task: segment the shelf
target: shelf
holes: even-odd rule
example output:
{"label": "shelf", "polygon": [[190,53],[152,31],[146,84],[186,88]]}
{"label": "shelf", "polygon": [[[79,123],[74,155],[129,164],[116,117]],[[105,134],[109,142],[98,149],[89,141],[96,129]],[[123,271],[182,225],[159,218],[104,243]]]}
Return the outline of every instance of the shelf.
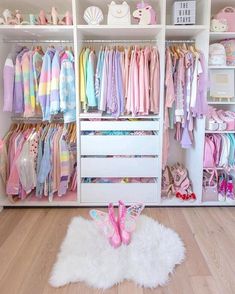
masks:
{"label": "shelf", "polygon": [[217,41],[226,39],[235,38],[235,32],[210,32],[210,41]]}
{"label": "shelf", "polygon": [[207,26],[203,25],[182,25],[178,26],[172,25],[167,25],[166,28],[166,38],[178,38],[179,40],[183,38],[193,38],[197,36],[197,34],[201,33],[203,30],[207,30]]}
{"label": "shelf", "polygon": [[39,207],[54,206],[76,206],[78,205],[77,194],[76,192],[68,192],[67,194],[61,197],[57,196],[54,196],[52,201],[50,202],[48,198],[48,197],[37,198],[34,196],[28,197],[27,199],[13,203],[9,201],[7,197],[3,198],[5,199],[0,199],[0,206],[9,206],[13,207],[26,206],[35,206]]}
{"label": "shelf", "polygon": [[91,38],[92,39],[101,39],[99,38],[110,40],[117,38],[121,40],[123,39],[138,40],[144,40],[155,39],[160,31],[162,30],[163,26],[161,25],[148,25],[144,26],[134,25],[125,26],[91,25],[78,25],[77,28],[78,34],[81,39]]}
{"label": "shelf", "polygon": [[235,69],[235,66],[230,66],[224,65],[226,66],[209,66],[208,68],[213,70],[214,69]]}
{"label": "shelf", "polygon": [[226,201],[222,202],[218,201],[211,201],[207,202],[203,202],[199,205],[204,206],[220,206],[224,207],[229,206],[235,206],[235,202],[233,203],[227,203]]}
{"label": "shelf", "polygon": [[204,166],[203,170],[216,170],[221,171],[219,170],[224,170],[227,168],[225,167],[221,167],[209,168],[205,168]]}
{"label": "shelf", "polygon": [[80,113],[79,116],[80,119],[108,119],[112,120],[123,119],[159,119],[159,115],[154,115],[138,116],[126,115],[120,116],[117,118],[107,115],[102,115],[95,113]]}
{"label": "shelf", "polygon": [[196,206],[200,205],[197,200],[195,201],[182,201],[180,200],[175,197],[171,197],[164,199],[162,197],[161,202],[161,206]]}
{"label": "shelf", "polygon": [[0,36],[4,39],[9,40],[13,39],[20,40],[35,40],[35,39],[40,41],[41,40],[49,39],[54,40],[66,40],[73,41],[73,26],[51,25],[44,26],[38,25],[18,25],[14,26],[6,25],[2,25],[4,26],[0,26]]}
{"label": "shelf", "polygon": [[206,102],[210,105],[235,105],[235,101],[230,101],[232,102],[227,101],[223,102],[215,101],[208,101]]}
{"label": "shelf", "polygon": [[193,201],[195,202],[187,201],[181,201],[176,198],[170,198],[168,199],[162,199],[160,205],[163,206],[235,206],[235,202],[233,203],[222,202],[218,201],[205,202]]}
{"label": "shelf", "polygon": [[208,134],[234,134],[235,133],[235,129],[234,131],[212,131],[206,130],[205,133]]}

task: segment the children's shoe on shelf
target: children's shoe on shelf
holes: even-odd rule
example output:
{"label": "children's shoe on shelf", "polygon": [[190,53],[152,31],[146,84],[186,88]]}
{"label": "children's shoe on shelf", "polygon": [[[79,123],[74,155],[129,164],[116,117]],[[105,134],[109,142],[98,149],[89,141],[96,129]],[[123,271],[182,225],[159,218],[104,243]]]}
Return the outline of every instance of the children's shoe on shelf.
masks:
{"label": "children's shoe on shelf", "polygon": [[223,173],[219,178],[218,189],[218,199],[220,202],[224,202],[226,199],[227,183],[226,177]]}
{"label": "children's shoe on shelf", "polygon": [[51,12],[51,21],[53,25],[58,25],[59,21],[58,13],[56,8],[54,7],[52,7]]}
{"label": "children's shoe on shelf", "polygon": [[235,197],[234,193],[233,180],[232,176],[229,176],[227,183],[226,196],[226,202],[231,203],[235,203]]}
{"label": "children's shoe on shelf", "polygon": [[4,23],[7,25],[11,23],[10,22],[12,21],[12,13],[9,9],[5,9],[2,14],[4,19]]}
{"label": "children's shoe on shelf", "polygon": [[38,21],[39,19],[38,24],[41,25],[47,25],[48,24],[48,20],[47,20],[45,11],[43,10],[41,10],[39,14]]}
{"label": "children's shoe on shelf", "polygon": [[208,108],[208,114],[206,116],[206,130],[213,131],[217,131],[219,127],[218,121],[217,123],[216,120],[212,118],[212,108]]}
{"label": "children's shoe on shelf", "polygon": [[235,122],[234,119],[229,116],[226,112],[222,110],[218,110],[217,113],[220,118],[225,122],[227,126],[226,130],[229,131],[231,131],[235,129],[234,122]]}
{"label": "children's shoe on shelf", "polygon": [[72,16],[70,12],[71,11],[67,11],[65,14],[65,15],[62,20],[61,23],[61,24],[66,25],[73,25],[73,21]]}
{"label": "children's shoe on shelf", "polygon": [[218,125],[218,129],[216,130],[221,131],[225,131],[227,127],[226,121],[225,123],[219,116],[215,108],[209,107],[208,109],[209,115]]}
{"label": "children's shoe on shelf", "polygon": [[174,195],[175,194],[174,183],[173,178],[171,173],[170,168],[169,166],[166,166],[163,172],[162,177],[162,198],[166,198]]}

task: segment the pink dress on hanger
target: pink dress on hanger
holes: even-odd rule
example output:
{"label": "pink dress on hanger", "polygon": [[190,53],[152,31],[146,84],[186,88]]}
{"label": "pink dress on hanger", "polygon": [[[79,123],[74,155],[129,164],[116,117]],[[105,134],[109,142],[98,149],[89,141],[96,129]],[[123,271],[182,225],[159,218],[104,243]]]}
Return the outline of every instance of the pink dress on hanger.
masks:
{"label": "pink dress on hanger", "polygon": [[165,85],[166,89],[165,94],[165,111],[164,118],[165,116],[164,123],[163,144],[163,157],[162,161],[163,169],[164,169],[167,163],[169,150],[169,125],[170,127],[169,120],[169,108],[171,108],[175,100],[175,91],[172,71],[173,67],[170,50],[167,47],[166,52],[166,68],[165,73],[166,71],[165,78]]}

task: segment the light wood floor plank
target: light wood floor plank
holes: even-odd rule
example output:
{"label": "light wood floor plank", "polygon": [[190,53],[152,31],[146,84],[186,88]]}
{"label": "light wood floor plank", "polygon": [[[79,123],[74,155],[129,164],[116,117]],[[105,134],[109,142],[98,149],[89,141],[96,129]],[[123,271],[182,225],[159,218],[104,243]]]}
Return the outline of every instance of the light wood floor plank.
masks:
{"label": "light wood floor plank", "polygon": [[[218,240],[215,236],[217,231],[219,231],[220,227],[217,222],[210,223],[210,209],[198,210],[194,208],[192,211],[184,211],[184,213],[198,243],[210,270],[213,274],[215,280],[219,282],[224,290],[224,293],[229,294],[235,293],[235,286],[233,269],[229,263],[224,252],[224,251],[229,249],[225,247],[223,248],[219,245],[223,243],[223,241],[220,237]],[[233,258],[232,254],[229,258]]]}
{"label": "light wood floor plank", "polygon": [[[36,229],[35,224],[43,218],[46,213],[42,210],[34,211],[26,210],[25,213],[12,232],[1,246],[0,249],[0,281],[6,273],[9,267],[15,262],[16,258],[20,256],[19,251],[25,240],[27,245],[27,240],[32,232],[32,229],[35,228],[34,233],[36,236]],[[4,231],[9,229],[6,227],[2,232],[4,235]],[[24,258],[27,258],[27,255],[24,255]],[[14,213],[13,213],[12,217],[14,218]],[[1,288],[1,281],[0,283],[0,290]],[[14,210],[11,212],[16,212]]]}

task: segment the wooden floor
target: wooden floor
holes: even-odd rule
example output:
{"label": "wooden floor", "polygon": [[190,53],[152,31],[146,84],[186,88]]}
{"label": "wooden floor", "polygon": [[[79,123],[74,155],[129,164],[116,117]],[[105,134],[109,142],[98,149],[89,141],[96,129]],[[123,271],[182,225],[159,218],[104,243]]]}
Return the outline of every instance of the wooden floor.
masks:
{"label": "wooden floor", "polygon": [[[171,277],[168,286],[153,290],[138,288],[131,282],[123,283],[104,292],[108,294],[164,294],[235,294],[235,208],[147,208],[145,213],[178,232],[185,243],[187,251],[186,261],[182,265],[177,267],[175,274]],[[88,209],[5,209],[0,214],[0,294],[7,294],[76,294],[95,294],[102,293],[102,291],[94,290],[82,283],[72,284],[62,288],[54,289],[48,285],[48,278],[62,240],[65,235],[67,227],[72,217],[79,215],[88,218]]]}

